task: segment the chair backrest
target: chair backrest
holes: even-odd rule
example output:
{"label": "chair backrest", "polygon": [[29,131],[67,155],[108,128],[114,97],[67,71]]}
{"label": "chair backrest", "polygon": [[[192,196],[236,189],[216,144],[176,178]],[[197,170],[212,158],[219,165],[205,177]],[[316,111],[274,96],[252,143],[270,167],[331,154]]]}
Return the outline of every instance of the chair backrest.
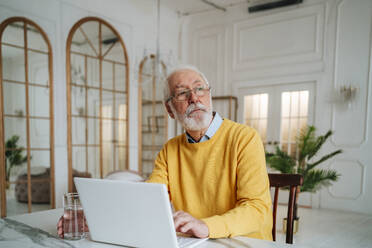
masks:
{"label": "chair backrest", "polygon": [[121,170],[117,171],[114,171],[106,175],[105,179],[115,180],[119,180],[133,182],[143,182],[144,180],[144,179],[138,172],[130,170]]}
{"label": "chair backrest", "polygon": [[296,191],[297,193],[297,188],[303,184],[303,176],[298,174],[277,174],[269,173],[270,188],[271,187],[275,188],[274,198],[273,205],[273,226],[272,233],[274,242],[276,239],[276,216],[278,201],[279,187],[289,187],[289,195],[288,206],[287,216],[286,239],[286,243],[293,244],[293,229],[295,205],[297,196]]}

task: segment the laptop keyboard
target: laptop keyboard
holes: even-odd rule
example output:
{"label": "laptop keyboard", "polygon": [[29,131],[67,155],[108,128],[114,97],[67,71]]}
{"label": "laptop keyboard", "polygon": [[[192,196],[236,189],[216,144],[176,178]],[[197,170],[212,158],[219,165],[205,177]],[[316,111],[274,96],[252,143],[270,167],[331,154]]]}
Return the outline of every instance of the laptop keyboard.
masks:
{"label": "laptop keyboard", "polygon": [[191,237],[177,236],[177,240],[179,248],[189,248],[193,247],[202,242],[206,240],[206,239],[193,238]]}

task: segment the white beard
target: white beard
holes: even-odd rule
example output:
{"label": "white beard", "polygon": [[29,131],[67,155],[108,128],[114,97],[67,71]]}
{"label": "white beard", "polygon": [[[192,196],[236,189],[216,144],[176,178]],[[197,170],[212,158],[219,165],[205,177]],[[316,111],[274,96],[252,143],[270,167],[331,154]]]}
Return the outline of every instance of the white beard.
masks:
{"label": "white beard", "polygon": [[[186,114],[179,114],[174,107],[171,101],[169,104],[171,110],[175,117],[182,125],[186,130],[195,131],[199,131],[209,127],[213,117],[212,110],[212,103],[210,108],[207,107],[200,103],[192,104],[188,107],[185,113]],[[204,112],[199,112],[194,115],[192,111],[196,109],[200,109]]]}

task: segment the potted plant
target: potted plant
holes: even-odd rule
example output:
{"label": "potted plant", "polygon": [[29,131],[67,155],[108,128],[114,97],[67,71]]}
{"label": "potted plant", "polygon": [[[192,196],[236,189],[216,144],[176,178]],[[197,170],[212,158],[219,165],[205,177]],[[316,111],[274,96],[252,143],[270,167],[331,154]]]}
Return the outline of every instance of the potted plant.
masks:
{"label": "potted plant", "polygon": [[[314,157],[318,153],[322,146],[333,133],[330,129],[325,135],[315,136],[316,128],[313,126],[306,126],[300,133],[300,134],[297,138],[296,142],[298,149],[297,155],[294,157],[289,155],[278,146],[276,148],[275,153],[266,153],[266,160],[268,165],[272,168],[282,173],[301,174],[303,177],[303,185],[298,188],[297,196],[300,192],[309,192],[314,193],[322,187],[331,185],[331,182],[337,181],[340,176],[335,170],[329,169],[320,169],[315,167],[338,154],[342,153],[341,149],[334,151],[319,158]],[[294,216],[296,221],[298,222],[297,209],[297,201],[296,203]],[[298,201],[298,196],[295,200]]]}
{"label": "potted plant", "polygon": [[23,156],[23,149],[25,148],[18,146],[19,137],[18,135],[14,135],[6,141],[5,146],[6,149],[5,154],[6,175],[7,189],[9,186],[9,182],[11,171],[15,166],[19,166],[23,164],[27,161],[27,156]]}

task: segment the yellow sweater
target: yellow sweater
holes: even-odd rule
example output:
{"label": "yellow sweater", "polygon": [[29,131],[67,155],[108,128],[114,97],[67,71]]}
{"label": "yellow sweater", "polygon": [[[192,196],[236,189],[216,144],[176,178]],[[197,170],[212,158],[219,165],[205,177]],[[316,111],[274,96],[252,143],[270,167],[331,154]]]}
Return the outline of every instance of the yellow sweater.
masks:
{"label": "yellow sweater", "polygon": [[149,182],[165,184],[168,188],[171,200],[176,210],[182,210],[205,222],[209,229],[209,238],[229,237],[241,235],[256,238],[272,240],[272,223],[271,200],[269,189],[269,184],[262,142],[257,132],[253,128],[225,119],[211,140],[199,143],[188,143],[185,134],[176,137],[168,141],[158,155],[155,161],[155,167],[148,181]]}

